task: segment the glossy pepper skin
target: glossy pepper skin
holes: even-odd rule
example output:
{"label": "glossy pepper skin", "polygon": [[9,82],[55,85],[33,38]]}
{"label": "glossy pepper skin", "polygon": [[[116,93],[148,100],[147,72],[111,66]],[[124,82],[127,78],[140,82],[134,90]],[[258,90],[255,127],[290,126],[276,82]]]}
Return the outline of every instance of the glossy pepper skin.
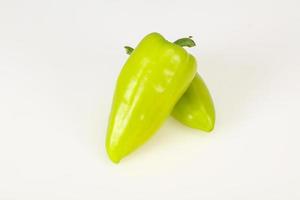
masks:
{"label": "glossy pepper skin", "polygon": [[[193,80],[191,84],[184,94],[177,103],[173,109],[172,116],[186,126],[204,131],[209,132],[213,130],[215,122],[215,112],[213,100],[205,83],[199,74],[197,73]],[[195,42],[191,38],[191,36],[187,38],[182,38],[175,41],[174,43],[182,47],[192,47],[196,46]],[[130,55],[134,49],[131,47],[127,46],[125,47],[127,54]]]}
{"label": "glossy pepper skin", "polygon": [[173,117],[182,123],[192,128],[198,129],[209,132],[213,130],[215,122],[215,111],[213,101],[209,92],[209,91],[200,75],[197,73],[191,84],[187,90],[177,103],[174,108],[172,114]]}
{"label": "glossy pepper skin", "polygon": [[106,150],[111,160],[116,163],[147,141],[160,127],[166,119],[171,113],[174,106],[186,90],[192,81],[196,73],[196,59],[181,47],[166,40],[159,33],[151,33],[143,39],[129,57],[119,75],[116,86],[108,127],[106,142]]}

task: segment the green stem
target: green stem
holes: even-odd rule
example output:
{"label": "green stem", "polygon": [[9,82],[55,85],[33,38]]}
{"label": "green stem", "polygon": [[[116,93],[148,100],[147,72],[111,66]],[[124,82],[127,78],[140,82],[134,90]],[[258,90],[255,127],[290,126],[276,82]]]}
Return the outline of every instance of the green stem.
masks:
{"label": "green stem", "polygon": [[127,54],[130,55],[133,51],[134,49],[131,47],[127,46],[123,47],[125,48]]}
{"label": "green stem", "polygon": [[192,47],[196,46],[195,42],[191,39],[193,37],[191,36],[187,37],[189,38],[182,38],[175,41],[174,44],[176,44],[182,47]]}
{"label": "green stem", "polygon": [[[192,40],[192,36],[190,36],[186,38],[182,38],[175,41],[174,44],[176,44],[182,47],[192,47],[196,46],[195,42]],[[130,55],[134,50],[135,49],[129,46],[125,46],[126,54]]]}

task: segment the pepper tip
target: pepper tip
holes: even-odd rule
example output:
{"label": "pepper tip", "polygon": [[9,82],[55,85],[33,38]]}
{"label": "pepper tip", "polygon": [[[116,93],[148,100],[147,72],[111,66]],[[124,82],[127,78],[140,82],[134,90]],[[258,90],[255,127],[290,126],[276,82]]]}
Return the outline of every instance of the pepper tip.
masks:
{"label": "pepper tip", "polygon": [[118,164],[119,163],[121,159],[119,155],[114,151],[110,148],[106,148],[108,156],[113,163]]}

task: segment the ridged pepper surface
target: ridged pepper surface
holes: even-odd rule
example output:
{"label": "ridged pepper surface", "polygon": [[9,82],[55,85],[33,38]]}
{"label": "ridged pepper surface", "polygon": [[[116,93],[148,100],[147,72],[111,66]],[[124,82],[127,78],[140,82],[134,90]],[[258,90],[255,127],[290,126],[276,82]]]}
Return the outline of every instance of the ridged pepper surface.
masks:
{"label": "ridged pepper surface", "polygon": [[166,40],[159,33],[151,33],[143,39],[129,57],[121,71],[118,78],[113,99],[112,107],[109,121],[106,142],[106,147],[108,155],[113,162],[117,163],[144,143],[158,130],[166,119],[171,113],[173,108],[180,98],[188,88],[196,74],[196,59],[191,55],[182,47]]}
{"label": "ridged pepper surface", "polygon": [[[204,81],[198,73],[197,73],[188,89],[187,90],[177,103],[173,109],[172,116],[186,126],[204,131],[209,132],[213,130],[215,122],[215,111],[213,101],[209,91]],[[182,47],[193,47],[197,44],[192,40],[191,36],[187,38],[182,38],[175,41],[174,43]],[[132,47],[126,46],[126,50],[129,55],[135,50]]]}

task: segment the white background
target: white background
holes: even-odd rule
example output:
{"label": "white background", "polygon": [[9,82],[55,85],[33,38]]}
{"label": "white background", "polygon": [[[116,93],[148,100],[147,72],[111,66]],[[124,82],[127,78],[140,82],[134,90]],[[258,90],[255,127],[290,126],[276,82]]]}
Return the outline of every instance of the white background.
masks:
{"label": "white background", "polygon": [[[101,199],[167,199],[244,200],[260,199],[265,200],[300,199],[300,120],[300,4],[299,0],[235,0],[219,1],[199,0],[171,1],[153,0],[149,1],[85,0],[53,0],[49,1],[29,0],[0,0],[0,200],[6,200]],[[217,117],[215,130],[210,134],[187,128],[170,118],[149,142],[118,165],[112,164],[106,155],[104,144],[107,124],[115,82],[126,57],[123,45],[135,46],[144,35],[154,31],[159,32],[171,41],[190,35],[194,36],[197,46],[189,50],[198,59],[198,72],[202,75],[210,89],[215,102]]]}

